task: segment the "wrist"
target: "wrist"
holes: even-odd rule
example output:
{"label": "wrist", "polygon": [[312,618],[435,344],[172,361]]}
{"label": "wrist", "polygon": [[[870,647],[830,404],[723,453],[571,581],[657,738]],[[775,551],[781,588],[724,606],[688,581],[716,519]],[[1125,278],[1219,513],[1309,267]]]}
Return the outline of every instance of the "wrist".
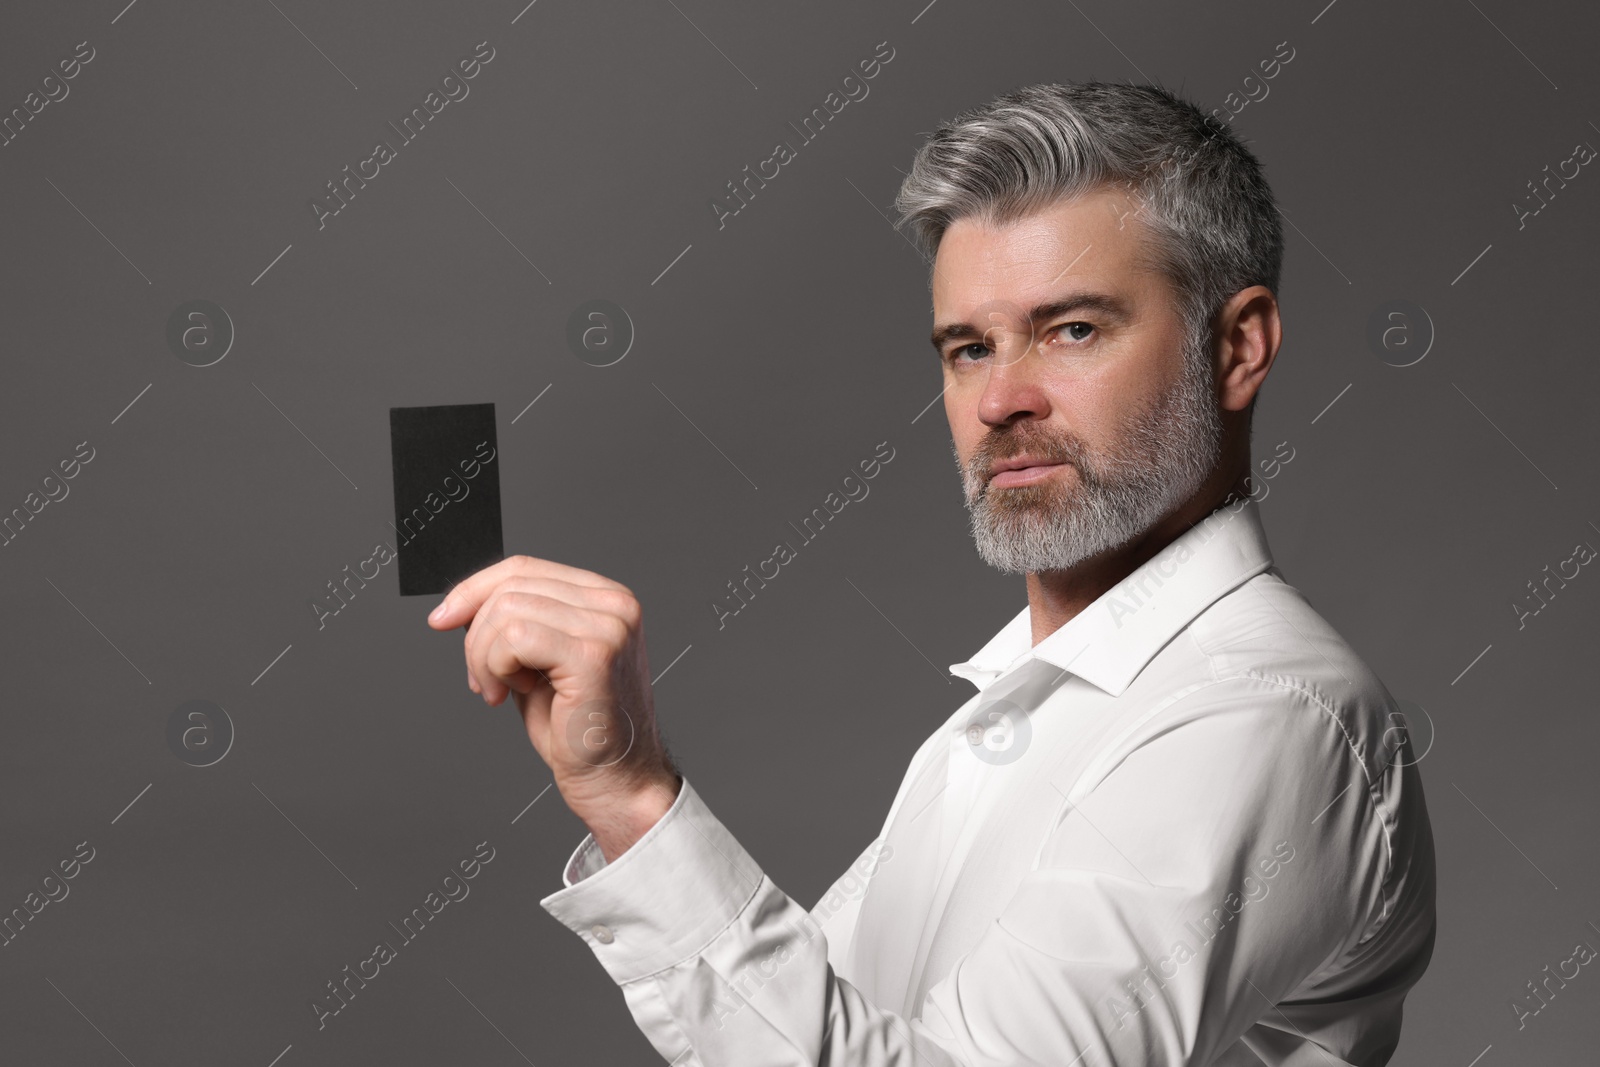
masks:
{"label": "wrist", "polygon": [[607,863],[613,862],[630,848],[654,826],[674,804],[681,788],[681,779],[672,768],[664,768],[659,772],[624,787],[612,788],[601,794],[578,800],[568,797],[569,806],[590,831]]}

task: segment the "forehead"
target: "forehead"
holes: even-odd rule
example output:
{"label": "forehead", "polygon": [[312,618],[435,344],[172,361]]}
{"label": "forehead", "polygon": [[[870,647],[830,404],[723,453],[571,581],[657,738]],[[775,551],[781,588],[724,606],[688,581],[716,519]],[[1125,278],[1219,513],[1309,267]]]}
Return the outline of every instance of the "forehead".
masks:
{"label": "forehead", "polygon": [[992,300],[1005,299],[1025,303],[1043,300],[1076,282],[1093,281],[1098,287],[1135,293],[1147,282],[1140,257],[1147,235],[1139,222],[1137,204],[1122,190],[1105,187],[1063,200],[1030,215],[996,226],[972,217],[956,219],[945,231],[935,258],[932,288],[935,318],[940,321],[959,316],[967,309]]}

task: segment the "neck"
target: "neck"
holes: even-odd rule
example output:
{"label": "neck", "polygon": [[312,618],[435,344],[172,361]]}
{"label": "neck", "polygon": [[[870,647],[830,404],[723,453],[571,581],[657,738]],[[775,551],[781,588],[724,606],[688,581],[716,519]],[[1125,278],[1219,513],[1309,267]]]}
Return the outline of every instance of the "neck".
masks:
{"label": "neck", "polygon": [[1226,501],[1230,494],[1247,495],[1249,468],[1247,464],[1234,470],[1220,469],[1196,495],[1129,542],[1064,570],[1028,573],[1026,577],[1033,645],[1045,639]]}

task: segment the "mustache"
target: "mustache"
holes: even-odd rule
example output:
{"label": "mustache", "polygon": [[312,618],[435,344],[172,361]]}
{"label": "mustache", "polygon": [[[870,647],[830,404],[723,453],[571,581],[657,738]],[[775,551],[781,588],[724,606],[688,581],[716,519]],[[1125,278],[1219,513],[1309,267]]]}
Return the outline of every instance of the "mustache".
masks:
{"label": "mustache", "polygon": [[993,463],[1026,453],[1040,457],[1050,462],[1078,464],[1083,453],[1082,444],[1074,439],[1038,438],[1018,437],[1013,435],[991,436],[983,441],[975,451],[969,463],[970,472],[979,476],[986,477]]}

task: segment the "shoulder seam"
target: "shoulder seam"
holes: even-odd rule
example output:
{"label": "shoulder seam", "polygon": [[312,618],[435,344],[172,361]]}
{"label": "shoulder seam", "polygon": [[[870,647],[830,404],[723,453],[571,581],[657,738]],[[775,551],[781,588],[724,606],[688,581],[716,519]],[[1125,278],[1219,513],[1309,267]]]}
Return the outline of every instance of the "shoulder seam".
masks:
{"label": "shoulder seam", "polygon": [[1368,799],[1382,826],[1384,835],[1384,871],[1380,883],[1380,896],[1383,906],[1382,914],[1375,920],[1369,919],[1356,945],[1375,935],[1395,909],[1392,905],[1394,866],[1394,828],[1392,819],[1383,800],[1379,784],[1373,777],[1366,762],[1336,710],[1319,694],[1306,686],[1277,676],[1269,676],[1253,669],[1245,669],[1229,677],[1246,677],[1270,685],[1300,693],[1321,709],[1338,728],[1366,782]]}

